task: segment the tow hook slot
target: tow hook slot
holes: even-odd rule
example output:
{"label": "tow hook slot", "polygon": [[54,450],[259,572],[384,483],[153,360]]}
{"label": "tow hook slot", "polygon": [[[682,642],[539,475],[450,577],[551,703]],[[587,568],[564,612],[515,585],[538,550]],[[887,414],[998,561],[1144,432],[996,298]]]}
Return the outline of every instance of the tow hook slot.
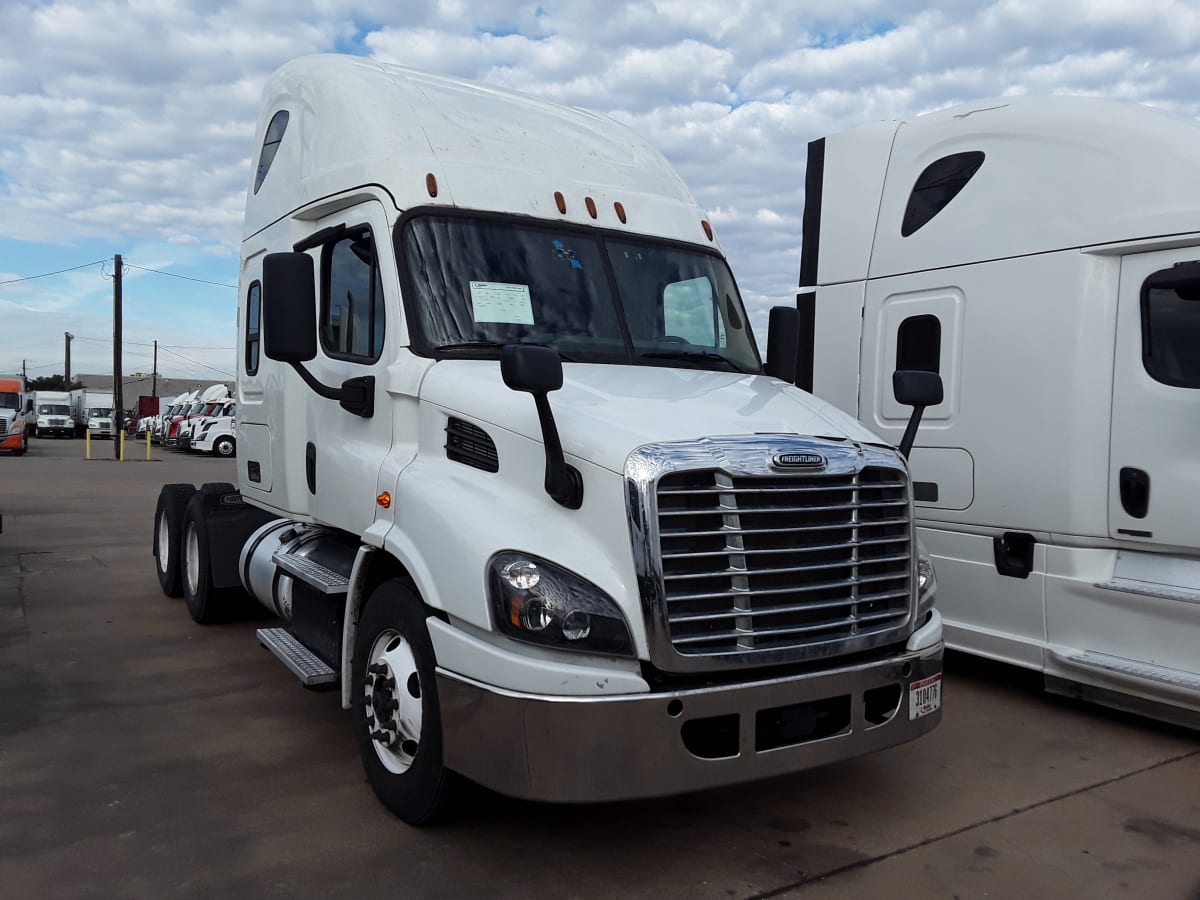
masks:
{"label": "tow hook slot", "polygon": [[1032,571],[1036,542],[1032,534],[1015,532],[1006,532],[993,539],[995,563],[997,571],[1002,576],[1026,579]]}

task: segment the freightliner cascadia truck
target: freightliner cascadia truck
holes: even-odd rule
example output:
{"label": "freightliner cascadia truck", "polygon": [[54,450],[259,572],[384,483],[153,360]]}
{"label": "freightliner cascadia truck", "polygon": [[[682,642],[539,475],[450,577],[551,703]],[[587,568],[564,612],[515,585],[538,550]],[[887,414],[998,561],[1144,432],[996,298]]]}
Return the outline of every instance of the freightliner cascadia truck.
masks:
{"label": "freightliner cascadia truck", "polygon": [[1047,689],[1194,727],[1200,726],[1200,168],[1198,123],[1135,104],[1080,97],[1012,97],[864,127],[814,141],[809,147],[801,285],[801,383],[884,436],[900,435],[907,415],[890,394],[891,372],[898,367],[940,372],[945,399],[928,410],[911,459],[917,524],[936,564],[948,646],[1043,673]]}
{"label": "freightliner cascadia truck", "polygon": [[[349,711],[368,780],[381,800],[407,822],[424,823],[441,814],[455,778],[465,777],[508,795],[564,803],[664,795],[789,773],[910,741],[940,722],[942,641],[932,570],[916,545],[905,457],[845,414],[764,370],[737,287],[706,216],[662,156],[617,122],[522,95],[351,57],[314,56],[288,63],[267,82],[257,133],[257,170],[247,194],[238,309],[237,484],[165,485],[157,502],[153,546],[160,583],[202,624],[220,619],[251,595],[281,619],[256,635],[306,686],[335,689]],[[938,378],[898,372],[897,392],[918,411],[941,397]],[[794,323],[782,322],[778,342],[794,345]]]}

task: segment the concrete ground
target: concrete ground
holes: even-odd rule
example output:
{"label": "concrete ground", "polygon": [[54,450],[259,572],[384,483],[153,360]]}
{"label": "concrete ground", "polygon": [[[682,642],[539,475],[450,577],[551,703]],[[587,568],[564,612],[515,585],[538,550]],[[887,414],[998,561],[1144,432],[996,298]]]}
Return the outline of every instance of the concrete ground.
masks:
{"label": "concrete ground", "polygon": [[83,462],[83,442],[38,440],[23,459],[0,455],[0,898],[322,896],[451,898],[590,897],[655,898],[1200,898],[1200,736],[1051,697],[1018,671],[952,657],[947,664],[944,725],[913,744],[790,778],[664,800],[597,806],[560,807],[513,801],[475,788],[455,822],[434,829],[414,830],[388,815],[365,784],[348,722],[334,694],[307,693],[254,639],[255,620],[208,628],[193,625],[181,602],[161,595],[152,569],[151,536],[155,498],[162,482],[233,480],[234,463],[155,450],[161,461],[112,462],[110,446],[93,448],[107,458]]}

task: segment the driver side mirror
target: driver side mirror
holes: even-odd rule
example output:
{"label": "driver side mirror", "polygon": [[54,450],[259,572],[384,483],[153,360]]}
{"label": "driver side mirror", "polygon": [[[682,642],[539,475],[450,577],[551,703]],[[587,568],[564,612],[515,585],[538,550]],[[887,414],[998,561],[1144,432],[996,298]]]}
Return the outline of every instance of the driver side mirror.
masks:
{"label": "driver side mirror", "polygon": [[317,309],[313,258],[304,252],[280,252],[266,255],[263,260],[262,315],[262,331],[263,349],[267,357],[280,362],[297,363],[313,360],[317,353],[316,330]]}

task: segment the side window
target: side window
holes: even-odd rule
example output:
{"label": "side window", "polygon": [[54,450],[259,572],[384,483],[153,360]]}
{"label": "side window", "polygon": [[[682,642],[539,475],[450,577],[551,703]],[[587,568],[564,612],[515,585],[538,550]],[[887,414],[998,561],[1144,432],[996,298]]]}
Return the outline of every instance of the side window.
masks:
{"label": "side window", "polygon": [[384,331],[383,292],[375,246],[370,229],[364,226],[347,232],[344,236],[325,246],[322,255],[322,293],[320,323],[320,335],[323,348],[329,356],[361,362],[372,362],[378,359],[382,351]]}
{"label": "side window", "polygon": [[1152,274],[1143,285],[1141,301],[1143,361],[1147,373],[1158,382],[1175,387],[1200,388],[1200,263],[1189,263]]}
{"label": "side window", "polygon": [[247,294],[246,315],[246,330],[244,354],[245,371],[247,375],[256,375],[259,366],[261,287],[260,282],[256,281],[251,284]]}
{"label": "side window", "polygon": [[940,372],[941,325],[939,319],[932,314],[907,317],[899,326],[897,340],[896,369],[935,372]]}
{"label": "side window", "polygon": [[663,332],[665,336],[682,338],[693,344],[712,347],[726,347],[724,323],[714,300],[712,284],[708,278],[703,276],[669,284],[663,289]]}
{"label": "side window", "polygon": [[290,117],[286,110],[281,110],[273,116],[267,128],[260,154],[253,191],[257,194],[269,170],[281,143]]}
{"label": "side window", "polygon": [[985,155],[982,151],[969,151],[946,156],[927,166],[918,177],[909,196],[901,226],[901,236],[907,237],[914,233],[940,213],[968,183],[982,165]]}

